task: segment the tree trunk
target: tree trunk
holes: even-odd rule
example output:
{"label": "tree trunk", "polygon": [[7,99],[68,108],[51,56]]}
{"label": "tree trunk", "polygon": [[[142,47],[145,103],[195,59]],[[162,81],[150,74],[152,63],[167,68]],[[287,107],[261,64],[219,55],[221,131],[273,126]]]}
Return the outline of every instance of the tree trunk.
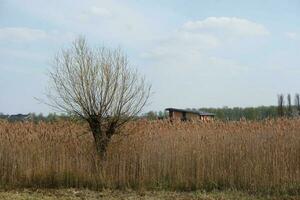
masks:
{"label": "tree trunk", "polygon": [[110,139],[106,134],[106,132],[101,129],[101,124],[97,121],[99,120],[90,120],[89,123],[89,125],[91,129],[95,143],[96,149],[97,151],[100,155],[102,159],[104,159],[106,154],[106,150]]}

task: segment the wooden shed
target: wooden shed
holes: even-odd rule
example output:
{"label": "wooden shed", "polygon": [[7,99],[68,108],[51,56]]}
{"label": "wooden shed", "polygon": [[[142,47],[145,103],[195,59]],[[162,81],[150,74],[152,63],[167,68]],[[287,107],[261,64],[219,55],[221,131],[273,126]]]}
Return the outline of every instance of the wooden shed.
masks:
{"label": "wooden shed", "polygon": [[179,119],[183,121],[190,120],[197,120],[210,121],[214,119],[215,114],[202,111],[190,110],[185,109],[169,108],[164,109],[169,113],[169,118],[172,119]]}

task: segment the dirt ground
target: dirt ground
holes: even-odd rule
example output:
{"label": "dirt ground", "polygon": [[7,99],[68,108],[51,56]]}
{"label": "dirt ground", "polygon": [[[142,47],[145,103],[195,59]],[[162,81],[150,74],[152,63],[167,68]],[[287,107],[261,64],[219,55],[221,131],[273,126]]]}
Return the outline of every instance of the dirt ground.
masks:
{"label": "dirt ground", "polygon": [[113,190],[95,191],[88,190],[70,189],[22,189],[17,190],[7,190],[9,191],[0,190],[0,199],[3,200],[57,200],[94,200],[98,199],[109,200],[135,200],[139,199],[144,200],[158,200],[162,199],[171,200],[175,199],[176,200],[238,200],[261,200],[265,199],[272,200],[277,200],[281,199],[288,200],[300,200],[300,196],[257,196],[251,195],[244,193],[235,191],[213,192],[208,193],[199,191],[191,192],[181,192],[159,191],[117,191]]}

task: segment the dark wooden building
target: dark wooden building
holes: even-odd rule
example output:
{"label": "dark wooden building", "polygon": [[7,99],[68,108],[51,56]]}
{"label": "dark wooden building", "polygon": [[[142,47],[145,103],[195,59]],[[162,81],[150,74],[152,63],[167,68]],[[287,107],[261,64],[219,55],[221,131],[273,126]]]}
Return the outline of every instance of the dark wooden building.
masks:
{"label": "dark wooden building", "polygon": [[197,120],[210,121],[214,119],[215,114],[201,111],[191,110],[182,109],[172,108],[166,108],[168,109],[164,109],[169,113],[169,118],[172,119],[179,119],[183,121],[190,120]]}

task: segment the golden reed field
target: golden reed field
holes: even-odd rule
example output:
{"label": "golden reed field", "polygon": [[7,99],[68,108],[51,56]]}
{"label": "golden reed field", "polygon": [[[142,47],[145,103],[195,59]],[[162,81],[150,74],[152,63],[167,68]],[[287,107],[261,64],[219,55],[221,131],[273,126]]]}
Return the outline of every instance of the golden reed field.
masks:
{"label": "golden reed field", "polygon": [[278,119],[255,122],[242,121],[238,122],[212,122],[208,123],[194,122],[138,121],[128,124],[119,135],[114,137],[109,147],[106,160],[101,162],[96,153],[93,145],[93,141],[86,124],[66,121],[60,121],[53,123],[47,123],[43,122],[36,124],[29,122],[10,123],[5,121],[0,121],[0,187],[85,187],[93,189],[110,188],[128,188],[192,190],[233,189],[252,191],[300,193],[300,119]]}

